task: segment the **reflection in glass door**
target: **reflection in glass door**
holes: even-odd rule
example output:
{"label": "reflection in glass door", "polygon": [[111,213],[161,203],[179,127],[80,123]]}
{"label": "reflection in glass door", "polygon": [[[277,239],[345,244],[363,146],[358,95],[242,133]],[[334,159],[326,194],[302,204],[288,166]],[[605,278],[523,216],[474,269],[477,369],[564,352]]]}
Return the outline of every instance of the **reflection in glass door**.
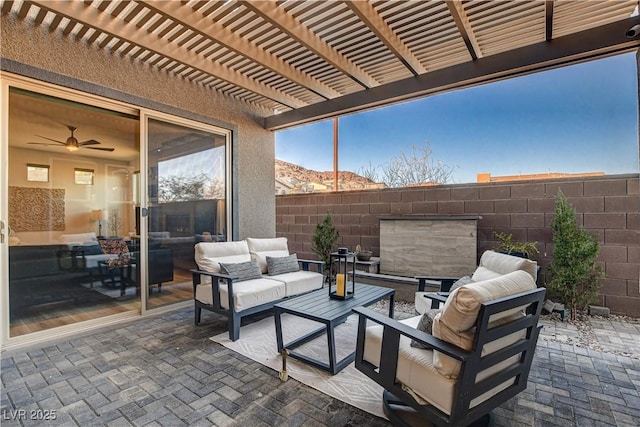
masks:
{"label": "reflection in glass door", "polygon": [[139,121],[133,110],[118,111],[13,87],[9,90],[8,151],[8,221],[11,228],[8,251],[9,336],[14,337],[115,314],[140,310],[139,282],[135,281],[135,265],[128,230],[133,230],[135,214],[132,199],[132,173],[139,163]]}
{"label": "reflection in glass door", "polygon": [[147,265],[149,292],[146,309],[193,299],[192,280],[190,270],[196,267],[194,260],[194,244],[203,241],[226,241],[228,233],[227,216],[227,135],[224,131],[218,132],[212,129],[188,126],[149,118],[147,127],[148,141],[148,167],[147,174],[148,206]]}

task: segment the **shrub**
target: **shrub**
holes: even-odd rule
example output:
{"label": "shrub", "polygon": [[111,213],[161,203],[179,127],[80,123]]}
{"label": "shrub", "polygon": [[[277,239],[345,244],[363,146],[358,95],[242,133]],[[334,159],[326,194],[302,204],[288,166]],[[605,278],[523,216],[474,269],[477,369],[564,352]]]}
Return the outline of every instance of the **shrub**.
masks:
{"label": "shrub", "polygon": [[330,255],[333,250],[334,245],[339,236],[339,232],[336,229],[333,224],[331,212],[328,210],[322,222],[317,224],[312,241],[312,250],[317,255],[320,260],[325,262],[325,272],[328,268],[330,263]]}
{"label": "shrub", "polygon": [[588,306],[597,300],[597,296],[600,285],[599,280],[604,276],[600,267],[596,263],[600,248],[595,236],[589,233],[576,223],[576,214],[574,209],[567,201],[563,193],[559,191],[556,198],[555,217],[552,223],[553,241],[554,245],[552,261],[548,268],[550,279],[546,285],[551,297],[557,298],[570,310],[571,318],[575,319],[577,312],[586,310]]}

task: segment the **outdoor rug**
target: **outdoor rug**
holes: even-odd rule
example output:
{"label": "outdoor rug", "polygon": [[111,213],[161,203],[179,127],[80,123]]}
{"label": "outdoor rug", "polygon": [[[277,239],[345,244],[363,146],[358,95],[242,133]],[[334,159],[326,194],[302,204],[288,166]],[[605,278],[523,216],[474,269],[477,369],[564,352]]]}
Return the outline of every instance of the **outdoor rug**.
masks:
{"label": "outdoor rug", "polygon": [[[385,418],[382,406],[382,388],[356,369],[353,362],[337,374],[333,375],[293,358],[287,357],[287,370],[288,376],[337,399],[377,416]],[[241,327],[240,338],[237,342],[231,341],[227,332],[214,336],[211,340],[279,372],[282,370],[282,357],[277,351],[274,317],[269,317]],[[336,328],[336,348],[338,360],[355,350],[357,327],[357,316],[353,315],[344,323]],[[284,344],[324,325],[309,320],[285,314],[282,316]],[[296,349],[296,351],[328,363],[328,350],[326,333]]]}

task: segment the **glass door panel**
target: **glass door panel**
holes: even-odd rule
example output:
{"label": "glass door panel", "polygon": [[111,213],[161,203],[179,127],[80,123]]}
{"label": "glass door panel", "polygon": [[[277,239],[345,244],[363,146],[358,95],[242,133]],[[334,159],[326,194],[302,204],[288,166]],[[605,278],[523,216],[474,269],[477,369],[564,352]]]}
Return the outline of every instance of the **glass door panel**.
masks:
{"label": "glass door panel", "polygon": [[226,207],[227,181],[227,135],[221,133],[155,119],[148,119],[148,159],[147,182],[148,197],[147,242],[148,259],[147,264],[149,295],[146,308],[150,309],[193,298],[192,282],[190,270],[196,267],[194,260],[194,244],[203,241],[225,241],[227,237],[227,211]]}
{"label": "glass door panel", "polygon": [[10,234],[9,249],[9,281],[10,337],[22,335],[118,313],[140,309],[139,284],[135,279],[135,260],[128,255],[132,248],[127,230],[135,230],[132,187],[128,184],[133,170],[139,163],[139,121],[136,116],[12,87],[9,92],[8,203]]}

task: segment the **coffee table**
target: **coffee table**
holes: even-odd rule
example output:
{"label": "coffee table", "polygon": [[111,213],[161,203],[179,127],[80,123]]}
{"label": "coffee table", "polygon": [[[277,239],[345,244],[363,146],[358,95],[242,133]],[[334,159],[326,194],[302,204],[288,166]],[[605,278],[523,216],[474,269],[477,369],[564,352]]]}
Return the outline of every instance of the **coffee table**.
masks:
{"label": "coffee table", "polygon": [[[352,313],[352,308],[359,306],[368,306],[388,297],[390,302],[389,317],[393,318],[393,311],[395,295],[395,289],[363,284],[356,284],[354,297],[347,300],[330,299],[326,288],[286,300],[274,306],[277,346],[279,353],[285,348],[291,357],[295,358],[327,371],[334,375],[344,368],[355,359],[355,351],[340,360],[336,360],[335,327],[344,322]],[[324,326],[286,344],[283,343],[281,315],[285,313],[322,323]],[[293,349],[327,332],[329,364],[295,351]]]}

